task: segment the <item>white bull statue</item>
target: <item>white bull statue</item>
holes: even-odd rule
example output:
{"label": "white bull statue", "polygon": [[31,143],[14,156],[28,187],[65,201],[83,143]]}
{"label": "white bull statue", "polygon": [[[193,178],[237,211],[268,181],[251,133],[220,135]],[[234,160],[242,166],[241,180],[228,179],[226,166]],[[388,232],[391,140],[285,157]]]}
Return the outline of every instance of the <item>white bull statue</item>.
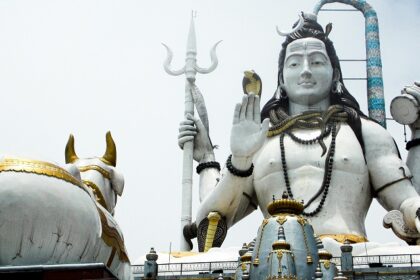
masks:
{"label": "white bull statue", "polygon": [[129,279],[130,265],[124,244],[122,233],[113,217],[117,196],[122,194],[124,183],[123,176],[115,169],[116,161],[116,147],[109,131],[106,136],[107,148],[103,157],[80,159],[76,155],[74,147],[74,139],[71,134],[66,147],[66,164],[64,168],[51,163],[27,159],[4,157],[0,159],[0,265],[25,265],[87,263],[104,263],[119,279]]}

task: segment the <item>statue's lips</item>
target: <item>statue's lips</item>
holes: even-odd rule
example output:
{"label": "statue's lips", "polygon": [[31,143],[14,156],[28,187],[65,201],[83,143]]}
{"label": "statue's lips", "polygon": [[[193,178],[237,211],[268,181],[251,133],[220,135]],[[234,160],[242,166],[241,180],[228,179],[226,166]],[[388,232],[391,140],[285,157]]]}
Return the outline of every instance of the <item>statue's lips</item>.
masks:
{"label": "statue's lips", "polygon": [[316,85],[316,82],[306,81],[305,81],[298,82],[298,85],[303,86],[312,86]]}
{"label": "statue's lips", "polygon": [[304,87],[308,87],[306,88],[313,87],[316,83],[317,82],[304,81],[300,82],[299,81],[298,85]]}

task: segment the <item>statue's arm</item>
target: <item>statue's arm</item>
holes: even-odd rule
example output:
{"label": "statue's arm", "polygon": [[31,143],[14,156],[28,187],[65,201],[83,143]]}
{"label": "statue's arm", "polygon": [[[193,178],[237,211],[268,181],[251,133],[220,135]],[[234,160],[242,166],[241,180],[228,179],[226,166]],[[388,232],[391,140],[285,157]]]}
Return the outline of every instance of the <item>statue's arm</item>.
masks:
{"label": "statue's arm", "polygon": [[[410,145],[411,147],[408,152],[407,160],[407,164],[411,171],[413,175],[413,180],[412,180],[417,192],[420,193],[420,144],[419,146],[420,140],[420,133],[420,118],[410,125],[411,133],[411,140],[410,142],[415,145]],[[412,95],[417,101],[420,104],[418,101],[420,100],[420,81],[416,81],[413,85],[405,87],[403,91],[404,93]]]}
{"label": "statue's arm", "polygon": [[199,163],[197,172],[200,173],[200,204],[196,218],[197,232],[200,251],[209,249],[214,246],[220,246],[225,237],[216,235],[221,232],[226,232],[228,228],[257,208],[253,183],[253,168],[252,161],[254,156],[260,149],[264,143],[269,126],[268,118],[261,122],[260,107],[260,100],[258,96],[251,94],[243,96],[241,103],[236,104],[234,114],[230,140],[231,156],[226,163],[226,168],[219,174],[213,151],[213,146],[206,130],[200,120],[188,115],[179,128],[178,143],[181,149],[186,141],[194,141],[194,160]]}
{"label": "statue's arm", "polygon": [[196,219],[197,231],[197,236],[199,251],[206,251],[213,247],[220,247],[225,239],[228,229],[235,223],[250,213],[250,201],[247,197],[253,197],[252,175],[248,177],[242,177],[232,174],[225,168],[221,173],[221,179],[211,192],[209,193],[199,207]]}
{"label": "statue's arm", "polygon": [[[412,181],[415,188],[418,193],[420,193],[420,146],[416,146],[409,149],[407,159],[407,165],[412,173],[413,176]],[[420,139],[420,128],[415,128],[412,132],[412,140],[416,139]]]}
{"label": "statue's arm", "polygon": [[201,203],[207,195],[213,190],[218,181],[220,176],[219,174],[220,166],[216,161],[213,149],[214,149],[208,134],[201,120],[192,116],[193,115],[188,114],[185,119],[180,124],[178,138],[178,144],[182,150],[185,143],[189,141],[194,141],[193,159],[198,163],[197,170],[199,173],[199,199]]}
{"label": "statue's arm", "polygon": [[[205,218],[207,213],[211,211],[215,211],[225,217],[228,227],[251,212],[249,207],[254,197],[254,193],[252,169],[253,169],[252,162],[254,156],[260,149],[264,143],[269,126],[268,118],[261,122],[260,107],[260,97],[253,94],[248,95],[244,95],[241,103],[236,104],[233,119],[230,139],[231,157],[230,163],[226,162],[227,169],[222,175],[218,184],[211,193],[204,201],[198,213],[196,222],[198,222]],[[252,172],[245,176],[246,171]]]}
{"label": "statue's arm", "polygon": [[[265,141],[270,121],[266,119],[261,123],[260,110],[260,98],[251,93],[250,95],[244,95],[241,103],[238,103],[235,107],[230,140],[231,156],[226,163],[226,167],[221,173],[220,178],[215,180],[219,182],[208,192],[200,206],[197,214],[196,221],[198,232],[197,232],[200,250],[204,249],[204,251],[213,246],[220,246],[224,238],[223,236],[213,236],[217,232],[224,232],[236,222],[240,220],[251,212],[256,208],[255,190],[253,184],[253,167],[252,163],[254,155],[259,151]],[[209,180],[204,173],[199,181]],[[220,230],[215,230],[217,226]]]}
{"label": "statue's arm", "polygon": [[202,202],[199,207],[196,218],[197,224],[206,218],[210,212],[218,212],[226,221],[228,228],[245,216],[250,213],[249,208],[251,200],[248,195],[251,199],[254,195],[253,190],[253,176],[245,177],[239,177],[232,174],[225,168],[221,172],[221,177],[218,183]]}
{"label": "statue's arm", "polygon": [[398,151],[394,141],[390,134],[380,125],[372,121],[362,119],[362,131],[365,148],[365,156],[369,172],[373,194],[384,208],[389,211],[394,209],[399,210],[403,213],[404,219],[407,225],[411,228],[416,228],[416,212],[420,205],[420,198],[413,186],[411,182],[411,171],[398,155]]}

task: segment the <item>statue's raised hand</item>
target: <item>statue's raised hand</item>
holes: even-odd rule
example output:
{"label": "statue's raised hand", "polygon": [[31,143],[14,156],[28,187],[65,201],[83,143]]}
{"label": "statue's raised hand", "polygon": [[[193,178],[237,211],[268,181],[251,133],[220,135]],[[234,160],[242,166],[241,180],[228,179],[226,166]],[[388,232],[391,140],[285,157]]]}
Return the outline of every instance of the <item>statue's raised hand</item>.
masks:
{"label": "statue's raised hand", "polygon": [[[241,159],[249,159],[261,148],[265,140],[269,125],[269,119],[265,119],[261,124],[260,103],[260,97],[253,94],[243,96],[242,103],[238,103],[235,108],[230,143],[233,158]],[[234,167],[241,168],[240,166],[236,166]]]}
{"label": "statue's raised hand", "polygon": [[180,123],[178,138],[178,144],[182,150],[184,145],[187,141],[194,141],[194,146],[193,157],[195,161],[200,162],[210,161],[214,160],[214,156],[213,147],[211,141],[207,132],[201,120],[192,116],[193,115],[188,114],[185,120]]}

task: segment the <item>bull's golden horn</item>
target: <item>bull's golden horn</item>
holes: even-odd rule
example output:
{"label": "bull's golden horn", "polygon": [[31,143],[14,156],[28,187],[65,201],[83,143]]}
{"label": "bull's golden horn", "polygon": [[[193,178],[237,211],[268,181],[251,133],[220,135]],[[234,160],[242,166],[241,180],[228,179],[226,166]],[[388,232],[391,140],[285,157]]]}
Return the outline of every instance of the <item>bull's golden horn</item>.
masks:
{"label": "bull's golden horn", "polygon": [[115,167],[116,165],[116,160],[117,156],[116,147],[115,143],[111,135],[110,131],[108,131],[106,135],[106,151],[102,158],[103,161]]}
{"label": "bull's golden horn", "polygon": [[71,133],[68,140],[68,141],[66,145],[65,152],[65,161],[68,165],[68,163],[72,163],[80,158],[77,157],[74,146],[74,137]]}

